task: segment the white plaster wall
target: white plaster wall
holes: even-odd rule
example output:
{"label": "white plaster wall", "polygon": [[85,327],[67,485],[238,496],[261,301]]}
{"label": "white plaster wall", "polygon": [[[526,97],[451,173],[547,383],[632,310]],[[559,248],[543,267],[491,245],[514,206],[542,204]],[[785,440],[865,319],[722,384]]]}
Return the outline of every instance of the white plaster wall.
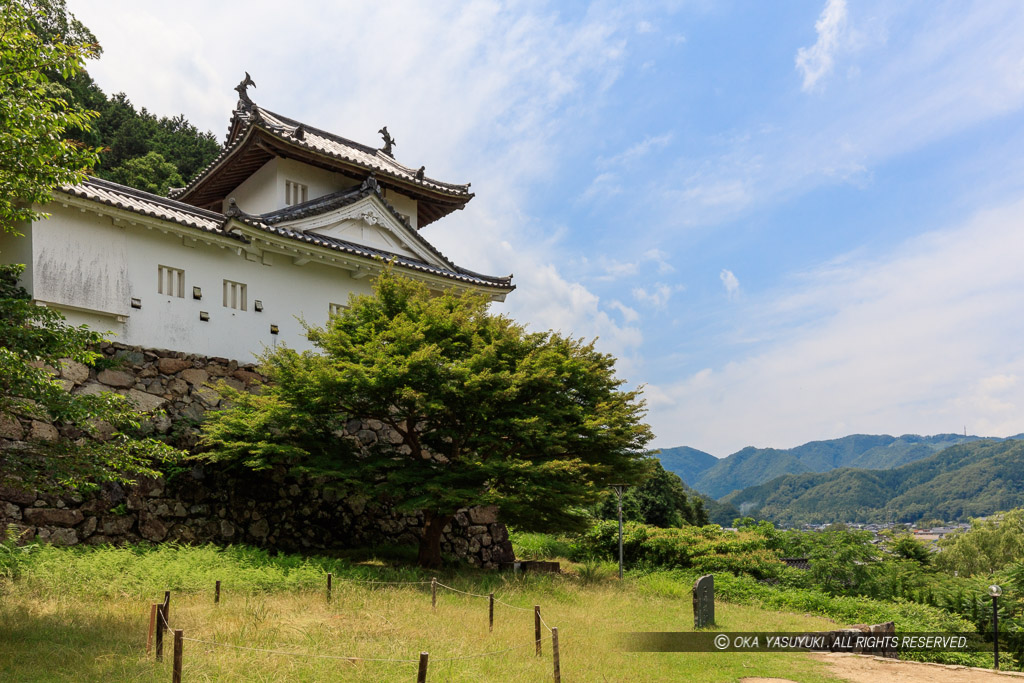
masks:
{"label": "white plaster wall", "polygon": [[[51,302],[74,324],[86,324],[100,332],[112,331],[114,340],[129,344],[249,361],[265,348],[284,343],[294,348],[310,349],[298,317],[316,326],[326,323],[331,303],[345,304],[351,292],[371,293],[370,278],[353,279],[347,270],[311,263],[296,266],[291,257],[274,254],[255,256],[193,239],[203,233],[188,231],[189,238],[140,224],[115,226],[110,217],[57,207],[53,218],[31,227],[32,250],[36,267],[31,284],[35,298]],[[185,270],[185,298],[174,297],[157,293],[158,269],[160,264]],[[247,311],[223,307],[222,288],[224,279],[247,284]],[[192,287],[201,286],[202,300],[192,299]],[[141,309],[130,308],[131,298],[141,299]],[[209,322],[200,321],[200,310],[209,313]],[[255,311],[254,301],[262,300],[263,312]],[[279,327],[279,335],[270,334],[271,324]]]}
{"label": "white plaster wall", "polygon": [[[354,281],[346,270],[311,263],[298,267],[289,257],[273,254],[260,258],[232,249],[200,243],[193,247],[185,246],[181,237],[143,229],[129,241],[129,271],[133,296],[142,299],[142,309],[132,310],[119,341],[129,344],[176,350],[248,361],[265,348],[283,343],[298,349],[311,349],[298,318],[315,325],[323,325],[327,320],[330,303],[346,303],[351,292],[370,293],[370,284],[366,279]],[[185,298],[157,294],[157,272],[159,264],[185,270]],[[247,284],[247,311],[223,307],[222,288],[224,279]],[[192,298],[193,286],[201,287],[202,300]],[[200,321],[200,311],[209,312],[209,321]],[[255,300],[262,301],[263,312],[255,311]],[[277,336],[270,332],[272,323],[280,328]]]}
{"label": "white plaster wall", "polygon": [[417,201],[404,195],[400,194],[389,189],[384,192],[384,198],[398,211],[406,216],[409,222],[414,229],[418,229]]}
{"label": "white plaster wall", "polygon": [[50,205],[51,217],[35,223],[31,226],[32,256],[31,291],[34,299],[115,315],[125,315],[129,312],[130,294],[125,228],[113,225],[111,219],[70,207]]}
{"label": "white plaster wall", "polygon": [[238,207],[243,211],[250,214],[261,214],[281,208],[284,204],[284,188],[283,180],[278,188],[278,167],[280,159],[274,157],[248,178],[225,198],[222,204],[222,213],[228,209],[230,199],[234,198]]}
{"label": "white plaster wall", "polygon": [[[246,213],[257,215],[285,208],[285,183],[289,180],[308,186],[307,201],[360,184],[357,180],[291,159],[273,158],[229,194],[222,204],[222,211],[227,211],[229,198],[234,198],[238,207]],[[418,227],[417,201],[387,189],[384,196],[399,212],[407,216],[413,228]]]}

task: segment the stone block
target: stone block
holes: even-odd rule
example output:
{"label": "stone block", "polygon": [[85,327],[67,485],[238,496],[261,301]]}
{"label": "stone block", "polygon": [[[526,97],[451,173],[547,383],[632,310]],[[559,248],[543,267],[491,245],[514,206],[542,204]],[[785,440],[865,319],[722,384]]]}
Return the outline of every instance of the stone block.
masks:
{"label": "stone block", "polygon": [[163,397],[133,388],[128,391],[127,395],[129,399],[135,403],[140,412],[148,413],[158,409],[165,405],[167,401]]}
{"label": "stone block", "polygon": [[0,511],[4,520],[22,520],[22,515],[21,508],[13,503],[5,502],[0,505]]}
{"label": "stone block", "polygon": [[232,373],[232,377],[243,382],[247,385],[257,382],[261,382],[263,378],[258,373],[243,369],[237,369]]}
{"label": "stone block", "polygon": [[266,519],[261,519],[249,525],[248,530],[249,534],[255,538],[262,540],[269,534],[270,529],[269,524]]}
{"label": "stone block", "polygon": [[135,377],[130,373],[117,370],[105,369],[97,372],[97,380],[102,384],[113,387],[125,388],[133,386],[135,382]]}
{"label": "stone block", "polygon": [[202,405],[208,409],[216,408],[220,404],[221,396],[214,388],[205,386],[197,386],[192,389],[191,395],[199,401]]}
{"label": "stone block", "polygon": [[110,515],[103,518],[99,527],[103,535],[115,537],[119,537],[130,532],[134,526],[135,520],[134,516],[127,515],[123,516]]}
{"label": "stone block", "polygon": [[83,364],[69,359],[61,360],[61,366],[60,373],[61,377],[76,384],[83,384],[89,377],[89,368]]}
{"label": "stone block", "polygon": [[147,515],[139,524],[139,531],[142,537],[149,541],[158,542],[163,540],[167,536],[168,528],[161,520],[154,516]]}
{"label": "stone block", "polygon": [[78,527],[80,538],[87,538],[95,532],[98,526],[98,520],[94,515],[86,518],[84,522]]}
{"label": "stone block", "polygon": [[490,505],[492,506],[481,506],[470,508],[468,512],[469,517],[473,524],[482,525],[491,524],[497,522],[498,516],[498,506]]}
{"label": "stone block", "polygon": [[187,368],[191,368],[193,362],[177,358],[167,358],[160,358],[157,362],[157,368],[159,372],[168,375],[175,374]]}
{"label": "stone block", "polygon": [[83,521],[84,515],[80,510],[76,509],[38,508],[33,507],[25,509],[24,514],[24,520],[31,524],[39,526],[46,525],[68,527],[73,526]]}
{"label": "stone block", "polygon": [[11,415],[5,414],[0,414],[0,438],[19,440],[24,437],[24,430],[17,418]]}
{"label": "stone block", "polygon": [[53,545],[66,546],[77,545],[80,541],[77,533],[74,529],[68,528],[62,528],[53,530],[48,540]]}
{"label": "stone block", "polygon": [[54,426],[44,422],[33,420],[30,428],[29,439],[33,440],[48,441],[52,441],[59,438],[59,432]]}
{"label": "stone block", "polygon": [[178,377],[195,386],[201,386],[208,380],[209,375],[205,370],[193,368],[184,370],[178,373]]}

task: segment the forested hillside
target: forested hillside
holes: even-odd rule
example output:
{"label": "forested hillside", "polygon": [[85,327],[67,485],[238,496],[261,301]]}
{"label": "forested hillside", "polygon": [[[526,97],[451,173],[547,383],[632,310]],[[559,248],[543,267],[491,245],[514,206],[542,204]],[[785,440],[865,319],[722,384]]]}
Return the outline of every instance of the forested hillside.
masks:
{"label": "forested hillside", "polygon": [[[157,117],[144,107],[136,109],[125,93],[117,93],[108,97],[96,84],[86,71],[67,78],[58,73],[48,73],[52,95],[73,102],[99,113],[88,132],[75,131],[73,138],[93,147],[101,147],[100,161],[92,173],[103,178],[159,194],[166,194],[170,187],[182,186],[217,155],[221,146],[212,132],[201,132],[182,115]],[[68,36],[73,40],[103,44],[85,26],[68,14],[63,0],[55,0],[45,4],[48,14],[38,18],[35,28],[37,33],[44,36]]]}
{"label": "forested hillside", "polygon": [[697,489],[719,498],[731,492],[764,483],[782,475],[823,472],[845,467],[872,469],[890,469],[927,457],[950,446],[977,440],[981,437],[950,434],[929,436],[907,435],[896,437],[885,435],[857,435],[836,439],[811,442],[791,449],[756,448],[748,447],[720,460],[693,479],[681,475],[686,482]]}
{"label": "forested hillside", "polygon": [[678,475],[684,482],[692,483],[705,471],[715,465],[719,461],[714,456],[703,451],[685,446],[661,449],[657,456],[664,468]]}
{"label": "forested hillside", "polygon": [[1024,442],[1017,440],[982,440],[951,447],[923,459],[894,469],[876,470],[845,468],[823,473],[788,475],[724,496],[723,501],[737,506],[743,512],[781,524],[844,522],[913,522],[926,517],[948,520],[961,520],[990,514],[1019,505],[1024,493]]}

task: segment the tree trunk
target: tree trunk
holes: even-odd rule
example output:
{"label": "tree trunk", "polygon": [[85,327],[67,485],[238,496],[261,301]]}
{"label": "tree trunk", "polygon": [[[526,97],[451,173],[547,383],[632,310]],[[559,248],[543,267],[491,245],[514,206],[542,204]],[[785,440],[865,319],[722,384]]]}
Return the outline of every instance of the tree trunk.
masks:
{"label": "tree trunk", "polygon": [[420,567],[433,569],[440,568],[442,564],[441,555],[441,540],[444,527],[453,519],[453,515],[442,514],[431,511],[424,511],[425,523],[418,554],[418,563]]}

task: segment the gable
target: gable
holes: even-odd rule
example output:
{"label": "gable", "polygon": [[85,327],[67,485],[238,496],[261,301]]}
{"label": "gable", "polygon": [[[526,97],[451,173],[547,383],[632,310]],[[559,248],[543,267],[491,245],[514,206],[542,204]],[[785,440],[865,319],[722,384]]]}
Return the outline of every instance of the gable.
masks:
{"label": "gable", "polygon": [[323,236],[415,259],[440,268],[451,267],[423,243],[423,239],[407,225],[403,224],[375,193],[348,205],[313,216],[277,223],[280,227],[299,232]]}

